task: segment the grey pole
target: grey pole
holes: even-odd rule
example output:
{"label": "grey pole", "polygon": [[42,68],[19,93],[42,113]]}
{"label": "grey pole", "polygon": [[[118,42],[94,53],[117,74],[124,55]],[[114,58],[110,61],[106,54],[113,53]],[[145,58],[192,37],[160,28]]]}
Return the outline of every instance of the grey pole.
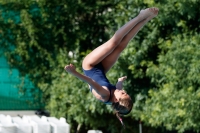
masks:
{"label": "grey pole", "polygon": [[139,133],[142,133],[142,123],[143,122],[139,121]]}

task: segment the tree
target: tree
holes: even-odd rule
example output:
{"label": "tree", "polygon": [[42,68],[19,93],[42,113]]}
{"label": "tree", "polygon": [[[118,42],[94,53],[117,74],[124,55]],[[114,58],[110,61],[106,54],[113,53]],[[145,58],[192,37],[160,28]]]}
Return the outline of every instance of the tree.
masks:
{"label": "tree", "polygon": [[[149,41],[145,40],[141,43],[142,46],[138,51],[135,58],[129,57],[131,59],[135,59],[133,64],[132,73],[137,73],[138,69],[135,69],[137,65],[135,65],[138,57],[140,60],[138,64],[146,68],[143,74],[150,79],[151,85],[147,94],[139,94],[136,98],[135,109],[134,107],[133,115],[148,124],[154,127],[160,127],[161,125],[165,127],[169,130],[178,130],[180,133],[189,130],[199,131],[199,115],[197,110],[199,109],[199,82],[198,78],[199,72],[198,68],[199,60],[198,61],[199,53],[199,35],[198,35],[200,28],[198,25],[199,17],[198,19],[199,10],[198,6],[200,2],[194,1],[175,1],[171,2],[163,1],[158,3],[158,7],[163,7],[165,8],[160,8],[163,15],[159,16],[157,22],[159,25],[154,25],[154,31],[147,37]],[[158,56],[152,60],[151,59],[154,55]],[[150,54],[153,50],[157,53]],[[176,7],[171,9],[170,7]],[[166,4],[166,6],[162,5]]]}
{"label": "tree", "polygon": [[[183,35],[174,38],[171,43],[166,41],[165,45],[169,47],[169,50],[164,55],[160,55],[159,59],[159,66],[153,65],[147,69],[147,73],[151,78],[153,82],[157,84],[157,87],[153,88],[148,92],[150,97],[146,98],[145,103],[141,105],[143,105],[142,112],[137,110],[140,106],[136,109],[135,114],[140,116],[141,120],[145,121],[154,127],[162,125],[166,127],[169,130],[178,130],[179,132],[183,132],[187,130],[192,129],[195,131],[199,131],[199,111],[200,105],[198,101],[200,100],[200,92],[199,83],[200,83],[198,78],[199,74],[199,48],[199,44],[200,36],[198,35],[192,37]],[[142,103],[138,102],[137,105]]]}
{"label": "tree", "polygon": [[[155,6],[161,9],[159,15],[143,28],[122,54],[118,62],[108,74],[109,78],[113,84],[117,78],[121,76],[127,75],[128,77],[124,88],[129,92],[135,102],[133,110],[129,116],[124,118],[127,129],[123,132],[133,132],[137,129],[132,124],[134,119],[142,120],[147,125],[154,127],[164,127],[170,130],[177,130],[180,132],[191,129],[195,131],[199,131],[199,114],[197,110],[199,106],[198,102],[199,98],[198,61],[199,56],[198,52],[199,48],[199,34],[200,28],[199,23],[199,1],[193,0],[177,0],[169,1],[165,0],[159,1],[154,0],[142,1],[134,1],[134,4],[131,0],[119,1],[104,1],[100,0],[92,1],[88,0],[84,1],[73,1],[69,0],[57,1],[51,1],[41,0],[36,2],[30,1],[16,2],[18,1],[4,1],[0,1],[2,15],[0,18],[1,27],[0,28],[1,45],[11,65],[19,69],[22,76],[27,74],[37,87],[43,91],[46,107],[51,113],[51,115],[58,117],[65,116],[72,126],[72,131],[76,130],[74,125],[83,125],[82,130],[91,128],[101,128],[106,131],[118,132],[121,128],[119,123],[112,114],[111,108],[94,99],[88,92],[87,85],[64,72],[63,68],[65,64],[74,63],[78,71],[81,71],[80,63],[85,55],[97,46],[108,39],[114,32],[131,18],[133,18],[143,8]],[[120,67],[121,72],[117,71]],[[156,131],[151,129],[155,133]]]}
{"label": "tree", "polygon": [[[1,46],[11,66],[19,69],[22,76],[28,75],[29,79],[33,81],[36,87],[40,88],[43,92],[44,99],[46,103],[46,107],[50,112],[52,116],[61,117],[61,116],[66,117],[68,122],[72,125],[72,133],[76,129],[75,125],[85,125],[91,127],[106,128],[106,130],[111,130],[117,132],[120,127],[120,123],[112,113],[111,108],[104,105],[95,100],[88,92],[87,85],[67,74],[63,69],[66,64],[73,63],[77,66],[77,70],[81,71],[80,63],[82,59],[89,51],[108,39],[108,30],[110,26],[114,24],[114,18],[111,18],[115,8],[120,3],[111,1],[73,1],[69,0],[63,1],[53,1],[49,2],[45,0],[40,1],[25,1],[21,2],[15,1],[0,1],[2,15],[1,18]],[[113,118],[108,121],[113,125],[108,128],[106,123],[104,123],[106,118]],[[89,129],[86,126],[85,129]]]}

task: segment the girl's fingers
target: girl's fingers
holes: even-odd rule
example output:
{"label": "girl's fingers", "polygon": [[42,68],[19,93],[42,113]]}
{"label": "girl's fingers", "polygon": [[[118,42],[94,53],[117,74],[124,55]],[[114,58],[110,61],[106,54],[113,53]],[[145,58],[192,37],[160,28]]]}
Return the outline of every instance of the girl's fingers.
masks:
{"label": "girl's fingers", "polygon": [[127,78],[127,76],[125,76],[121,78],[123,79],[123,80]]}
{"label": "girl's fingers", "polygon": [[71,63],[70,65],[66,65],[64,68],[67,72],[71,72],[75,70],[75,68]]}
{"label": "girl's fingers", "polygon": [[70,66],[66,65],[68,66],[65,66],[65,70],[66,69]]}
{"label": "girl's fingers", "polygon": [[128,76],[125,76],[120,78],[117,80],[123,81],[128,78],[126,77]]}
{"label": "girl's fingers", "polygon": [[70,66],[68,64],[67,67],[66,65],[64,69],[67,71],[71,70],[70,69]]}

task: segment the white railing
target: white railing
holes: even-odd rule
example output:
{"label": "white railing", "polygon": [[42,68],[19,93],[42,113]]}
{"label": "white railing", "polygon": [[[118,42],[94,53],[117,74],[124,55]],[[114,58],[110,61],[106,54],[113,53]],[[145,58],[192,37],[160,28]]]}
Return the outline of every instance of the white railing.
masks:
{"label": "white railing", "polygon": [[65,118],[62,118],[58,119],[54,117],[46,117],[44,116],[40,117],[36,115],[28,116],[16,117],[12,117],[8,115],[6,115],[0,114],[0,133],[70,133],[70,125],[67,123]]}
{"label": "white railing", "polygon": [[88,132],[86,133],[102,133],[102,131],[98,130],[88,130]]}

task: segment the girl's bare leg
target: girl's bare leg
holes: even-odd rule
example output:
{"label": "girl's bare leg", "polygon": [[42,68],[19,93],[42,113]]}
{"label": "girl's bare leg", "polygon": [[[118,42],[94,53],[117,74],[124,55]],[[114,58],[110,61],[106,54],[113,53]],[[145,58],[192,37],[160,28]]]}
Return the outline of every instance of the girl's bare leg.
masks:
{"label": "girl's bare leg", "polygon": [[156,8],[151,8],[150,10],[154,13],[145,19],[141,21],[136,25],[132,28],[128,34],[126,34],[118,46],[113,50],[111,54],[110,54],[102,60],[102,63],[104,67],[105,73],[112,67],[119,57],[121,52],[125,49],[129,42],[139,31],[144,25],[158,14],[158,9]]}
{"label": "girl's bare leg", "polygon": [[[114,52],[115,48],[117,48],[120,43],[121,45],[121,42],[123,39],[137,24],[153,14],[153,13],[151,8],[147,8],[149,9],[142,10],[138,16],[131,20],[123,26],[117,31],[116,32],[112,38],[105,43],[101,45],[95,49],[89,54],[87,55],[83,61],[82,65],[83,69],[88,70],[95,66],[95,65],[99,63],[105,59],[107,57],[113,52]],[[115,62],[116,60],[116,58],[108,58],[107,60],[114,60],[111,62]],[[117,54],[115,51],[115,55],[119,55],[121,52]],[[104,64],[108,62],[105,60],[104,63]],[[109,67],[108,65],[106,69]]]}

